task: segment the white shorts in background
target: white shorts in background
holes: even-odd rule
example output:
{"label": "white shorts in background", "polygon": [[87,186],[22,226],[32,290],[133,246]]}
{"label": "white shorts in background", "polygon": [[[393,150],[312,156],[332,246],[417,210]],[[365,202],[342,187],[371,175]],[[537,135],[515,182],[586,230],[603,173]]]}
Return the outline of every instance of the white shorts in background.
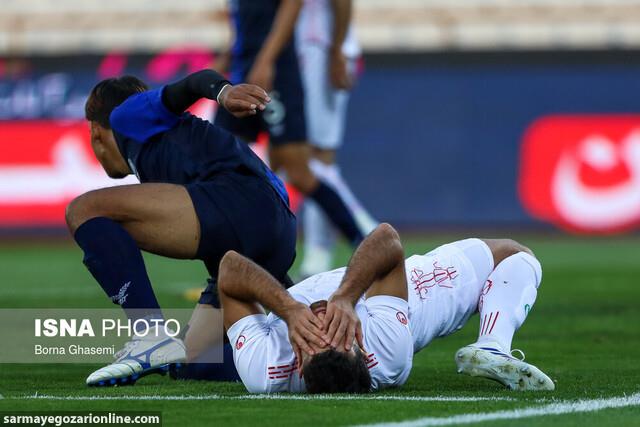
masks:
{"label": "white shorts in background", "polygon": [[[317,44],[309,43],[299,46],[298,54],[305,96],[305,108],[308,142],[318,148],[335,150],[341,146],[344,134],[349,96],[349,91],[335,89],[331,83],[328,71],[329,61],[327,49]],[[351,72],[355,72],[355,59],[350,65]]]}

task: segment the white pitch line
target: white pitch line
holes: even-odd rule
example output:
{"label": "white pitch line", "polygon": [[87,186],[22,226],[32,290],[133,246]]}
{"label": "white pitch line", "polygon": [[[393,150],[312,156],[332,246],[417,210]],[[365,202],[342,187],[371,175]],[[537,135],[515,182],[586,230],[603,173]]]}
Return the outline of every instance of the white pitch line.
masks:
{"label": "white pitch line", "polygon": [[295,395],[277,394],[271,395],[263,394],[231,396],[227,396],[215,394],[207,395],[130,395],[108,396],[69,396],[41,395],[37,393],[33,395],[16,397],[6,397],[6,399],[23,400],[56,400],[79,401],[122,400],[178,401],[199,400],[275,400],[296,401],[325,400],[330,401],[351,400],[374,401],[406,401],[429,402],[468,402],[491,401],[513,401],[517,399],[509,397],[472,397],[432,396],[403,396],[391,395],[369,396],[341,395]]}
{"label": "white pitch line", "polygon": [[525,418],[587,412],[595,412],[605,409],[626,407],[633,406],[640,406],[640,392],[633,395],[603,399],[581,400],[572,402],[568,401],[561,402],[535,407],[527,407],[519,409],[480,413],[470,413],[446,417],[426,417],[413,420],[400,422],[380,423],[362,425],[359,427],[417,427],[444,426],[464,424],[472,424],[482,422],[501,420],[509,420]]}

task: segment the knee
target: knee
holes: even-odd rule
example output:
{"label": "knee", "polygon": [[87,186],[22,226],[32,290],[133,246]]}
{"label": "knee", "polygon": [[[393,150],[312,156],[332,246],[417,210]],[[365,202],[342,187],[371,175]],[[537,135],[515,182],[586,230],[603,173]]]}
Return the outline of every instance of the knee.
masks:
{"label": "knee", "polygon": [[73,235],[79,226],[85,221],[84,216],[85,218],[86,207],[87,203],[85,195],[81,195],[72,200],[66,207],[65,216],[66,223],[70,232]]}
{"label": "knee", "polygon": [[83,223],[92,218],[100,215],[97,208],[98,206],[95,202],[95,198],[91,192],[89,192],[75,198],[67,205],[65,213],[65,218],[68,228],[72,235],[76,233],[75,232]]}
{"label": "knee", "polygon": [[502,261],[510,256],[514,255],[520,252],[523,252],[535,257],[535,256],[532,250],[526,246],[512,239],[497,239],[490,242],[488,242],[494,258],[494,265],[498,265]]}

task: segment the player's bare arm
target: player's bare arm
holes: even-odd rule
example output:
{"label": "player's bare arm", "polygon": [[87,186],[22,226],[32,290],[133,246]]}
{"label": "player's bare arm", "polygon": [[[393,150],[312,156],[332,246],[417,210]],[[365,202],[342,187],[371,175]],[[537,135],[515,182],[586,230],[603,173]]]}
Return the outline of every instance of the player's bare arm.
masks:
{"label": "player's bare arm", "polygon": [[218,101],[221,105],[236,117],[244,117],[257,114],[257,110],[263,111],[270,99],[266,91],[255,85],[247,84],[233,85],[217,72],[212,70],[201,70],[188,76],[181,80],[166,87],[163,93],[163,102],[173,114],[180,114],[201,98],[206,98]]}
{"label": "player's bare arm", "polygon": [[398,233],[391,225],[383,223],[376,228],[362,243],[356,250],[348,266],[344,277],[340,286],[330,298],[324,322],[324,326],[334,348],[343,345],[347,351],[352,347],[354,338],[356,338],[360,347],[364,347],[360,321],[354,309],[356,303],[365,292],[370,296],[385,294],[398,297],[407,300],[406,280],[404,270],[404,251]]}
{"label": "player's bare arm", "polygon": [[221,260],[218,281],[218,289],[221,303],[224,310],[224,324],[227,329],[243,317],[264,312],[262,306],[274,312],[284,320],[288,326],[290,341],[294,348],[298,347],[311,355],[315,353],[309,343],[313,344],[319,348],[325,347],[328,343],[328,339],[322,329],[322,321],[315,316],[309,307],[295,300],[290,295],[273,276],[249,259],[233,251],[228,251]]}
{"label": "player's bare arm", "polygon": [[352,86],[353,82],[348,72],[347,61],[342,52],[342,47],[346,37],[351,20],[352,14],[352,0],[332,0],[331,5],[333,13],[333,31],[329,59],[329,74],[332,85],[339,89],[348,89]]}
{"label": "player's bare arm", "polygon": [[290,40],[292,36],[296,21],[302,5],[302,0],[283,0],[280,5],[270,32],[257,56],[253,66],[247,77],[247,82],[257,85],[263,88],[268,92],[272,90],[275,73],[275,62],[281,52]]}

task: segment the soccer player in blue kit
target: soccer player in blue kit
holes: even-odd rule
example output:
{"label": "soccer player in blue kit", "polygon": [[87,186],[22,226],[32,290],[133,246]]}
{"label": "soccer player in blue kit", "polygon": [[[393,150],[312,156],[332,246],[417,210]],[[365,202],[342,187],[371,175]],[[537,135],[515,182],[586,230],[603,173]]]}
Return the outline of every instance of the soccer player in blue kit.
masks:
{"label": "soccer player in blue kit", "polygon": [[316,176],[309,167],[311,148],[307,141],[304,107],[304,95],[293,34],[296,21],[302,4],[301,0],[230,0],[230,12],[236,38],[230,52],[231,67],[230,80],[234,83],[245,82],[255,84],[265,89],[273,100],[265,109],[254,116],[239,118],[223,110],[217,113],[215,123],[249,142],[255,141],[258,134],[263,131],[268,132],[270,137],[269,163],[274,171],[284,170],[288,180],[297,190],[317,203],[331,221],[350,243],[357,245],[370,230],[362,228],[340,194]]}
{"label": "soccer player in blue kit", "polygon": [[[246,144],[224,130],[184,111],[200,98],[215,99],[224,108],[236,117],[253,116],[265,108],[270,99],[264,90],[254,85],[232,85],[213,70],[202,70],[179,81],[151,91],[140,79],[130,76],[104,80],[94,87],[86,103],[86,119],[90,122],[91,142],[95,155],[108,175],[116,179],[135,173],[141,183],[91,191],[73,200],[67,208],[66,219],[70,232],[84,252],[84,263],[111,300],[125,309],[130,318],[161,318],[162,314],[146,271],[141,250],[173,258],[203,260],[211,277],[208,286],[202,294],[190,325],[205,329],[211,306],[219,307],[216,285],[219,261],[226,252],[233,249],[252,259],[283,282],[295,257],[296,221],[288,206],[288,196],[282,183]],[[155,333],[132,341],[118,354],[115,362],[91,374],[87,379],[87,385],[109,385],[131,383],[141,376],[167,368],[170,364],[186,360],[185,346],[181,340]]]}

